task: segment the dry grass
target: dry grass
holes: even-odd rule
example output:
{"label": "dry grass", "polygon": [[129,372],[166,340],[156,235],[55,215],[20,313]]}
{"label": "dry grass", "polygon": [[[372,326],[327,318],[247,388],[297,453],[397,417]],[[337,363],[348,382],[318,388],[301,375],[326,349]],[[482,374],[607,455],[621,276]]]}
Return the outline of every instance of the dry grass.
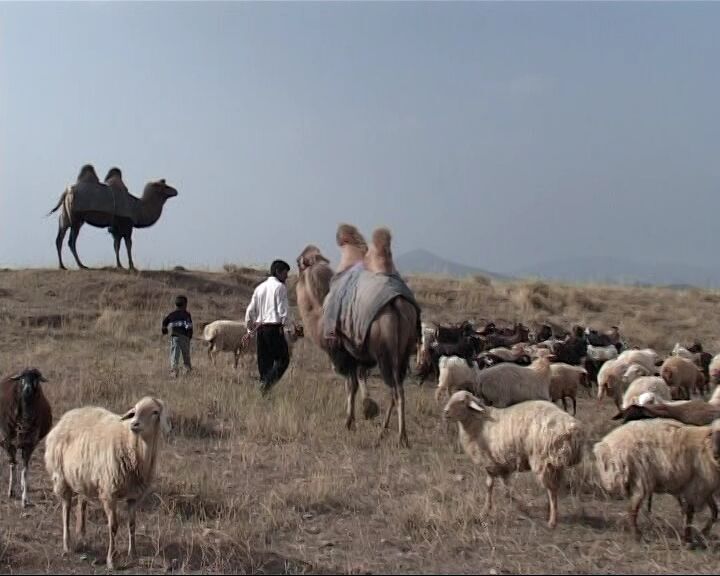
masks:
{"label": "dry grass", "polygon": [[[652,516],[644,516],[645,542],[634,544],[624,525],[624,502],[607,498],[595,484],[590,458],[569,474],[560,504],[560,524],[553,533],[545,527],[545,496],[528,474],[515,477],[512,502],[499,489],[496,511],[484,518],[480,512],[484,493],[483,474],[458,449],[453,435],[441,427],[431,389],[408,382],[408,426],[412,449],[396,451],[392,435],[375,448],[380,422],[360,422],[354,434],[343,430],[343,385],[331,372],[326,357],[303,340],[295,348],[290,370],[265,400],[254,389],[254,359],[244,358],[240,371],[233,373],[230,356],[220,356],[217,370],[211,367],[200,342],[194,342],[195,374],[176,380],[168,379],[168,343],[160,334],[160,322],[180,290],[188,296],[195,323],[241,317],[259,273],[229,265],[224,273],[160,271],[130,275],[113,271],[67,272],[32,270],[0,272],[0,329],[3,335],[2,374],[26,365],[38,366],[51,381],[44,387],[57,417],[72,407],[96,403],[121,413],[148,392],[167,400],[172,412],[173,432],[162,452],[158,478],[138,517],[138,546],[141,559],[126,572],[347,573],[405,572],[622,573],[664,572],[713,573],[716,538],[704,550],[688,550],[679,539],[680,515],[672,498],[657,497]],[[485,278],[463,280],[410,278],[427,318],[438,320],[552,321],[567,326],[576,321],[602,327],[618,324],[632,343],[654,346],[667,353],[675,342],[700,338],[709,350],[720,350],[714,328],[720,322],[719,295],[713,292],[595,286],[577,287],[535,282],[498,284]],[[22,512],[17,502],[0,495],[0,572],[104,572],[105,523],[97,504],[90,509],[89,549],[62,559],[60,512],[43,467],[41,446],[34,457],[30,479],[34,507]],[[593,399],[579,398],[578,414],[594,442],[613,427],[609,402],[597,410]],[[382,383],[371,379],[374,397],[387,402]],[[125,545],[125,530],[119,531],[119,547]],[[8,480],[4,465],[0,485]]]}

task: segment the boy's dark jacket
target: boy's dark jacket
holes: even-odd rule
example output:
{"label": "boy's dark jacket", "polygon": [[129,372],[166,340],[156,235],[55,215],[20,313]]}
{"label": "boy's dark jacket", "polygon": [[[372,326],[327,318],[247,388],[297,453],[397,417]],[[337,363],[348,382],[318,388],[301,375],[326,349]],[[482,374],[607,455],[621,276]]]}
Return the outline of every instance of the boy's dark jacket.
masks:
{"label": "boy's dark jacket", "polygon": [[162,327],[162,333],[167,335],[169,327],[171,336],[181,335],[192,339],[193,332],[192,319],[190,313],[185,310],[178,309],[172,312],[163,320]]}

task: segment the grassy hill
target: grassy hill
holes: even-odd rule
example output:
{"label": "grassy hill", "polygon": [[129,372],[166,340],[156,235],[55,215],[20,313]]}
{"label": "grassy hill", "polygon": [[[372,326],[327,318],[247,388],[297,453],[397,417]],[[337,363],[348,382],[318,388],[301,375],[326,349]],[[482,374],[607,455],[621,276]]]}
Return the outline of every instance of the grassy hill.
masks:
{"label": "grassy hill", "polygon": [[[559,526],[554,532],[545,528],[546,496],[527,473],[514,477],[512,502],[498,490],[495,511],[483,517],[484,473],[458,450],[454,432],[444,430],[431,389],[407,381],[408,427],[411,450],[396,450],[393,433],[376,445],[380,421],[359,421],[355,432],[343,429],[344,391],[342,381],[331,372],[327,358],[305,340],[296,345],[288,372],[266,400],[255,391],[255,358],[246,358],[235,373],[229,355],[211,367],[201,342],[193,342],[194,374],[175,380],[168,378],[168,340],[160,335],[160,323],[178,292],[186,293],[196,326],[220,318],[241,318],[261,272],[229,268],[228,272],[147,271],[136,274],[112,271],[0,270],[0,328],[3,334],[0,368],[5,375],[25,366],[38,366],[50,381],[43,387],[57,417],[73,407],[95,403],[121,413],[147,393],[165,399],[172,412],[173,431],[160,456],[157,478],[138,516],[137,541],[140,560],[127,568],[130,573],[304,572],[366,574],[384,572],[528,573],[715,572],[714,549],[689,551],[680,541],[681,517],[675,500],[667,496],[656,497],[652,515],[641,515],[646,540],[636,545],[625,527],[626,502],[607,497],[594,483],[590,456],[567,476],[560,502]],[[575,321],[603,328],[617,323],[631,344],[654,346],[666,354],[674,344],[699,338],[710,351],[719,351],[720,295],[715,291],[593,286],[413,276],[408,279],[423,308],[423,318],[441,321],[493,319],[500,322],[551,320],[568,326]],[[0,495],[0,572],[103,573],[107,542],[105,517],[96,502],[89,508],[88,547],[63,559],[60,509],[44,469],[42,444],[33,457],[30,480],[32,507],[23,512],[18,501]],[[614,406],[581,395],[577,416],[587,427],[588,447],[613,427]],[[373,376],[369,387],[382,406],[388,402],[384,385]],[[125,509],[121,507],[118,550],[126,546]],[[8,466],[2,466],[0,484],[7,481]]]}

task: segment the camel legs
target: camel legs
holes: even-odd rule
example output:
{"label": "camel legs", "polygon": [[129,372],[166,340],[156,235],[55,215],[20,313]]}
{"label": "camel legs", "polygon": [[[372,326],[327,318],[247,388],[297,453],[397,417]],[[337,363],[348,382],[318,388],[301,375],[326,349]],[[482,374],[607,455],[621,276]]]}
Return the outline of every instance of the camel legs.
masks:
{"label": "camel legs", "polygon": [[83,223],[81,222],[77,223],[77,222],[71,225],[69,241],[69,245],[72,253],[79,267],[83,269],[88,269],[80,260],[76,248],[76,244],[79,232],[81,227]]}
{"label": "camel legs", "polygon": [[404,388],[401,382],[397,387],[398,416],[399,432],[399,438],[398,436],[399,445],[409,448],[409,442],[407,436],[405,424],[405,403]]}
{"label": "camel legs", "polygon": [[346,412],[346,426],[348,430],[352,430],[355,420],[355,400],[359,385],[357,371],[353,370],[350,375],[346,379],[345,384],[347,397]]}
{"label": "camel legs", "polygon": [[56,248],[58,256],[59,264],[59,268],[66,271],[62,258],[62,246],[68,227],[64,225],[61,221],[59,224],[58,231],[56,238]]}
{"label": "camel legs", "polygon": [[128,256],[129,264],[129,270],[135,270],[134,263],[132,257],[132,243],[131,232],[124,236],[125,244]]}
{"label": "camel legs", "polygon": [[113,234],[114,250],[116,258],[116,267],[122,269],[123,267],[120,261],[119,254],[121,238],[118,234],[114,233]]}

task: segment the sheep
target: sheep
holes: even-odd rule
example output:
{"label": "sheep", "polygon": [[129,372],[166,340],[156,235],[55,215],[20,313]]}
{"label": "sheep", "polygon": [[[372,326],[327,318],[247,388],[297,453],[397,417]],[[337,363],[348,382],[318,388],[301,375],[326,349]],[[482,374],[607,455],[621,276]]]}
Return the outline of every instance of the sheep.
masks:
{"label": "sheep", "polygon": [[602,360],[602,361],[614,359],[618,357],[618,353],[617,349],[614,345],[600,346],[596,346],[588,345],[586,354],[589,359],[597,361]]}
{"label": "sheep", "polygon": [[527,400],[550,400],[549,386],[551,373],[550,358],[537,358],[528,368],[511,363],[502,363],[481,371],[474,362],[472,367],[459,368],[459,364],[465,360],[456,357],[447,359],[441,366],[435,397],[439,403],[444,392],[450,395],[457,390],[469,388],[476,395],[495,407],[506,407]]}
{"label": "sheep", "polygon": [[655,371],[655,367],[660,364],[659,356],[653,349],[648,348],[640,350],[627,350],[618,355],[617,360],[624,361],[629,364],[636,363],[643,365],[652,373]]}
{"label": "sheep", "polygon": [[628,514],[633,533],[638,540],[642,537],[637,524],[638,511],[644,499],[655,493],[669,493],[677,498],[685,515],[684,538],[689,542],[694,512],[703,508],[707,504],[711,511],[711,517],[702,532],[708,534],[719,512],[712,496],[720,487],[720,422],[715,422],[710,426],[689,426],[670,420],[644,420],[626,424],[612,431],[593,447],[600,482],[603,488],[610,493],[619,493],[630,499]]}
{"label": "sheep", "polygon": [[[234,356],[234,368],[237,369],[240,356],[244,353],[248,353],[255,350],[255,332],[248,332],[244,321],[217,320],[206,325],[203,330],[202,340],[209,344],[208,349],[208,357],[215,366],[217,352],[232,352]],[[297,339],[303,336],[303,328],[297,325],[293,328],[285,328],[285,335],[288,343],[289,353],[292,353],[292,348]]]}
{"label": "sheep", "polygon": [[440,402],[444,393],[451,395],[455,389],[460,389],[464,385],[472,384],[476,381],[480,371],[476,362],[467,363],[466,359],[456,356],[442,356],[439,360],[439,368],[438,385],[435,393],[436,401]]}
{"label": "sheep", "polygon": [[550,365],[551,375],[549,389],[550,398],[553,403],[562,399],[563,409],[567,411],[566,397],[571,398],[573,405],[573,416],[576,416],[576,400],[578,385],[588,386],[587,371],[583,368],[562,363],[554,363]]}
{"label": "sheep", "polygon": [[676,343],[671,353],[674,356],[678,356],[686,359],[693,360],[694,358],[694,354],[684,347],[683,347],[678,343]]}
{"label": "sheep", "polygon": [[657,418],[664,418],[676,420],[685,424],[697,426],[709,425],[715,419],[720,417],[720,402],[716,397],[712,403],[699,400],[680,402],[647,403],[643,405],[632,404],[618,412],[612,419],[627,422],[637,420]]}
{"label": "sheep", "polygon": [[8,497],[12,498],[14,494],[16,464],[16,451],[20,449],[23,466],[20,479],[21,489],[21,502],[23,509],[29,505],[28,492],[28,470],[31,457],[37,445],[48,433],[52,426],[52,409],[43,393],[41,383],[47,381],[37,368],[30,368],[0,381],[0,443],[8,455],[10,466]]}
{"label": "sheep", "polygon": [[660,370],[660,374],[669,386],[676,386],[686,390],[688,397],[695,390],[703,394],[706,388],[705,378],[701,370],[690,360],[677,356],[669,356],[663,363]]}
{"label": "sheep", "polygon": [[710,383],[716,385],[720,384],[720,354],[716,354],[712,359],[710,363],[708,368],[709,376]]}
{"label": "sheep", "polygon": [[690,401],[688,400],[668,400],[658,396],[653,392],[647,391],[639,395],[635,403],[639,406],[644,406],[650,404],[682,405]]}
{"label": "sheep", "polygon": [[430,354],[430,346],[437,341],[437,327],[423,322],[421,324],[421,341],[416,354],[416,367],[418,370],[421,366],[424,358]]}
{"label": "sheep", "polygon": [[135,555],[135,520],[137,504],[148,491],[154,475],[161,435],[170,431],[167,408],[162,400],[145,396],[122,416],[99,407],[88,406],[67,411],[47,437],[45,457],[46,468],[51,478],[55,494],[62,500],[63,544],[64,555],[69,553],[69,521],[73,495],[78,494],[76,534],[84,540],[85,528],[86,498],[97,497],[102,503],[108,520],[109,542],[106,567],[113,569],[114,542],[117,526],[116,504],[118,500],[126,500],[128,509],[129,558]]}
{"label": "sheep", "polygon": [[547,491],[549,502],[548,528],[554,528],[557,523],[557,494],[565,468],[576,465],[581,459],[584,434],[580,422],[548,401],[528,401],[506,408],[483,406],[481,400],[466,391],[459,391],[454,393],[444,408],[445,419],[458,423],[460,441],[465,451],[475,464],[485,464],[487,493],[484,513],[492,509],[492,495],[495,478],[499,476],[508,488],[508,478],[512,473],[532,470],[541,484]]}
{"label": "sheep", "polygon": [[621,409],[626,409],[632,404],[642,405],[639,401],[639,397],[643,394],[652,393],[656,400],[662,400],[671,401],[671,393],[669,387],[661,377],[653,376],[642,376],[631,381],[622,398]]}

